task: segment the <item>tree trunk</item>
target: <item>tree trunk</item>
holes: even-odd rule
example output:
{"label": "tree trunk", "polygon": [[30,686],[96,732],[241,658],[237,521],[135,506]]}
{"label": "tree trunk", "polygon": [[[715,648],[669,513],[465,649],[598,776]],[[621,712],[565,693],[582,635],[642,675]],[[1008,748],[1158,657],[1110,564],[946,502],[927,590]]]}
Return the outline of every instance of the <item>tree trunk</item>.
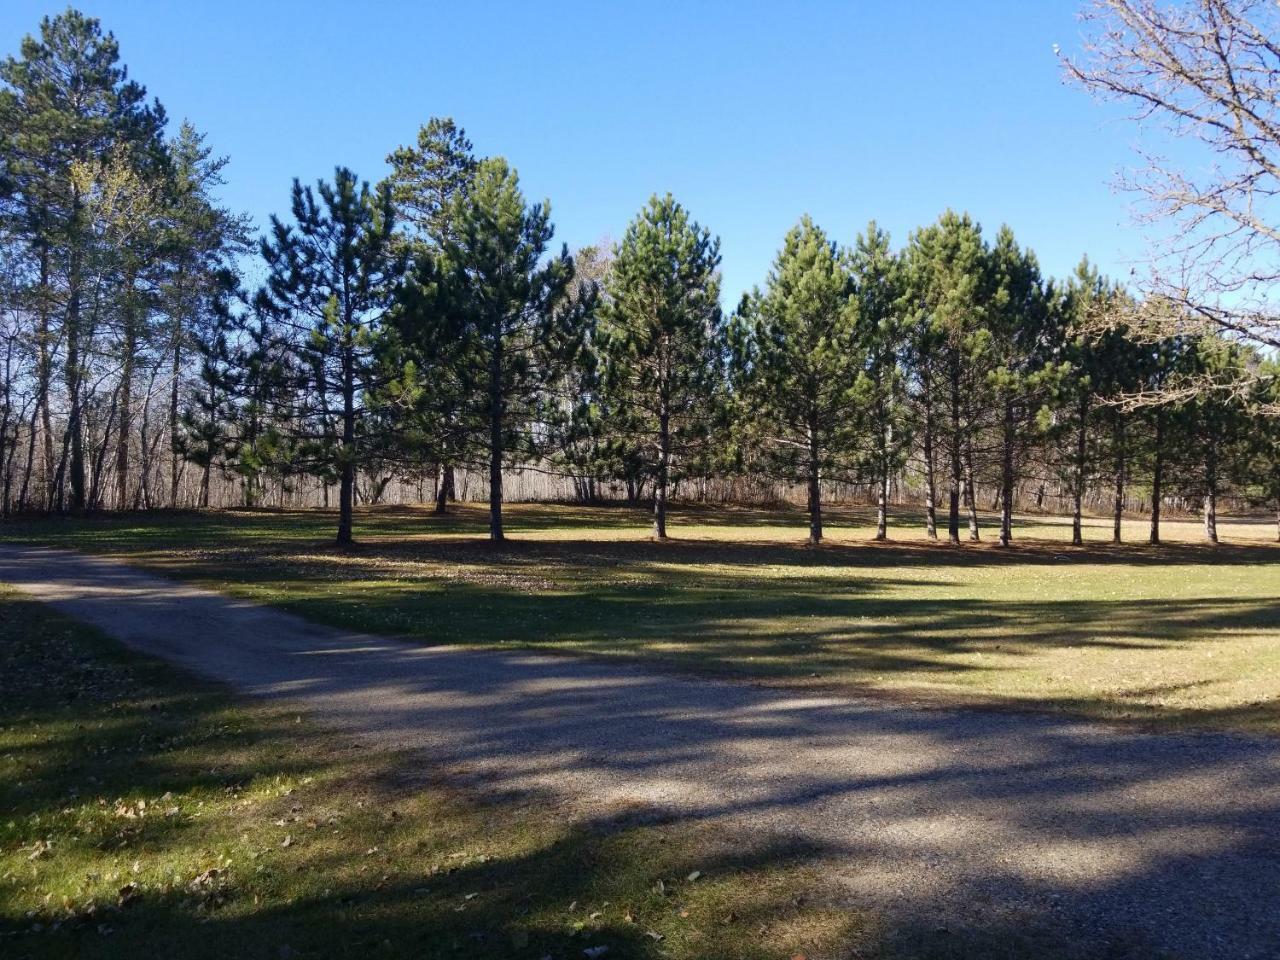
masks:
{"label": "tree trunk", "polygon": [[[340,545],[350,545],[353,541],[353,520],[355,469],[354,447],[355,439],[355,393],[354,346],[348,343],[343,346],[342,373],[343,408],[341,466],[339,504],[339,521],[336,542]],[[350,338],[350,324],[347,324],[346,337]],[[283,506],[283,486],[280,498]]]}
{"label": "tree trunk", "polygon": [[958,365],[958,360],[953,360],[951,378],[951,404],[950,462],[948,530],[949,543],[956,545],[960,543],[959,529],[960,499],[963,480],[963,460],[962,456],[960,379]]}
{"label": "tree trunk", "polygon": [[1086,476],[1087,434],[1089,401],[1087,395],[1083,395],[1079,402],[1078,415],[1079,419],[1077,429],[1073,491],[1073,508],[1072,545],[1083,546],[1082,527],[1082,505]]}
{"label": "tree trunk", "polygon": [[35,456],[36,440],[38,417],[40,412],[39,401],[37,401],[37,409],[33,410],[29,423],[29,432],[27,448],[26,461],[24,466],[23,477],[17,502],[19,511],[25,511],[27,507],[30,483],[32,475]]}
{"label": "tree trunk", "polygon": [[125,319],[123,346],[123,364],[120,383],[119,425],[116,448],[116,505],[118,510],[127,510],[129,490],[129,443],[132,425],[132,386],[136,343],[134,318],[129,314]]}
{"label": "tree trunk", "polygon": [[1149,543],[1157,546],[1160,542],[1160,529],[1164,459],[1164,446],[1165,414],[1163,408],[1157,412],[1154,439],[1154,459],[1152,473],[1152,501],[1149,538]]}
{"label": "tree trunk", "polygon": [[1006,401],[1005,408],[1001,471],[1000,499],[1001,503],[1001,521],[999,537],[999,546],[1010,547],[1012,538],[1012,519],[1014,476],[1015,421],[1012,404]]}
{"label": "tree trunk", "polygon": [[970,433],[966,438],[964,460],[964,473],[965,495],[968,517],[969,540],[975,542],[980,540],[976,501],[972,444],[972,437]]}
{"label": "tree trunk", "polygon": [[67,382],[69,410],[67,432],[72,513],[81,513],[85,507],[86,485],[81,402],[82,382],[81,369],[81,304],[82,294],[81,255],[73,246],[68,273],[68,296],[66,314],[66,331],[67,351],[65,377]]}
{"label": "tree trunk", "polygon": [[[175,332],[175,338],[172,358],[169,408],[170,464],[169,505],[171,509],[176,509],[178,505],[179,482],[181,471],[181,460],[178,453],[180,444],[179,433],[180,426],[179,409],[181,358],[180,330]],[[207,497],[202,506],[207,506]]]}
{"label": "tree trunk", "polygon": [[809,545],[818,546],[823,538],[820,485],[819,453],[817,431],[811,422],[808,432],[809,438],[808,488],[809,532]]}
{"label": "tree trunk", "polygon": [[27,457],[19,500],[20,508],[25,509],[28,503],[29,491],[35,456],[36,426],[38,421],[42,438],[44,481],[46,486],[45,501],[46,510],[51,510],[53,504],[54,446],[49,393],[52,380],[53,369],[49,340],[49,254],[46,246],[41,245],[37,319],[37,372],[36,409],[32,414]]}
{"label": "tree trunk", "polygon": [[1204,522],[1206,538],[1212,543],[1218,543],[1216,508],[1216,492],[1211,490],[1204,496]]}
{"label": "tree trunk", "polygon": [[454,471],[452,465],[443,462],[438,465],[434,514],[441,515],[446,514],[448,501],[454,497]]}
{"label": "tree trunk", "polygon": [[889,499],[889,491],[890,479],[887,464],[882,460],[878,481],[877,504],[877,526],[875,538],[878,542],[887,540],[887,511]]}
{"label": "tree trunk", "polygon": [[103,432],[102,442],[98,451],[87,501],[88,510],[94,511],[100,507],[103,494],[101,487],[107,450],[109,449],[112,432],[117,412],[122,383],[113,391],[107,419]]}
{"label": "tree trunk", "polygon": [[501,377],[502,369],[502,345],[499,338],[495,338],[490,357],[489,381],[490,401],[490,451],[489,476],[490,541],[497,542],[504,541],[502,510],[503,489],[503,476],[502,472],[504,408]]}
{"label": "tree trunk", "polygon": [[1218,480],[1217,474],[1218,460],[1218,449],[1216,436],[1209,439],[1206,461],[1206,484],[1203,504],[1205,536],[1210,543],[1218,544],[1216,507]]}
{"label": "tree trunk", "polygon": [[667,539],[666,524],[666,504],[669,476],[670,454],[670,416],[668,406],[664,397],[659,418],[659,460],[654,495],[654,511],[653,534],[654,539],[663,540]]}
{"label": "tree trunk", "polygon": [[925,411],[923,449],[925,463],[926,499],[925,507],[926,533],[930,540],[937,540],[937,515],[936,468],[934,424],[930,401],[927,390],[924,397]]}
{"label": "tree trunk", "polygon": [[1113,544],[1120,544],[1122,540],[1122,526],[1126,473],[1125,426],[1122,415],[1117,410],[1113,414],[1114,478],[1113,485],[1114,493],[1113,516]]}
{"label": "tree trunk", "polygon": [[885,411],[881,410],[881,423],[878,432],[878,453],[877,526],[875,538],[879,542],[887,539],[887,510],[889,499],[889,485],[890,481],[889,456],[888,450],[891,436],[891,427],[888,423]]}

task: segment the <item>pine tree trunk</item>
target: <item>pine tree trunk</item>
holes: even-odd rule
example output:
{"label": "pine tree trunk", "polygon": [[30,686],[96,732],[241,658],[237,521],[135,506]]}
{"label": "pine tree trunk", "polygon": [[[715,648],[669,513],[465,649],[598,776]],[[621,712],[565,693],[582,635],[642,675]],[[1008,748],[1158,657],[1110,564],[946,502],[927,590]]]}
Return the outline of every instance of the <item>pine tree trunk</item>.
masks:
{"label": "pine tree trunk", "polygon": [[[171,509],[176,509],[178,505],[179,485],[181,469],[179,429],[180,429],[179,406],[180,389],[179,380],[181,368],[180,330],[175,336],[171,368],[171,377],[169,407],[170,467],[170,478],[168,502]],[[207,495],[206,502],[201,505],[207,507]]]}
{"label": "pine tree trunk", "polygon": [[503,495],[503,475],[502,470],[503,448],[504,404],[502,385],[502,345],[500,336],[495,336],[490,353],[489,375],[490,425],[489,492],[489,530],[491,543],[504,541],[502,509]]}
{"label": "pine tree trunk", "polygon": [[878,440],[877,463],[878,476],[877,503],[877,527],[875,537],[877,541],[887,540],[887,512],[889,497],[890,472],[888,451],[891,434],[886,411],[880,410],[881,421],[877,436]]}
{"label": "pine tree trunk", "polygon": [[654,495],[654,509],[653,538],[659,540],[666,540],[666,504],[669,475],[670,443],[670,417],[668,407],[664,396],[659,417],[659,460]]}
{"label": "pine tree trunk", "polygon": [[980,540],[976,501],[972,444],[972,437],[971,432],[966,438],[964,460],[964,475],[965,493],[968,515],[969,540],[975,542]]}
{"label": "pine tree trunk", "polygon": [[927,390],[924,397],[925,407],[923,450],[925,463],[926,499],[925,507],[926,535],[931,540],[937,540],[937,489],[934,424],[930,399]]}
{"label": "pine tree trunk", "polygon": [[890,476],[886,463],[882,460],[878,482],[877,505],[877,528],[875,538],[878,542],[887,540],[887,513],[889,498]]}
{"label": "pine tree trunk", "polygon": [[1208,443],[1206,462],[1206,485],[1203,506],[1205,535],[1207,540],[1214,544],[1218,543],[1216,507],[1218,480],[1217,472],[1218,464],[1218,449],[1216,437],[1211,437]]}
{"label": "pine tree trunk", "polygon": [[1154,440],[1154,459],[1152,473],[1152,501],[1149,538],[1149,543],[1157,546],[1160,542],[1160,529],[1164,459],[1164,441],[1165,419],[1164,411],[1157,411]]}
{"label": "pine tree trunk", "polygon": [[1001,520],[999,543],[1003,547],[1010,546],[1012,538],[1012,515],[1014,476],[1014,459],[1015,425],[1012,404],[1005,402],[1004,432],[1002,450],[1000,499],[1001,503]]}
{"label": "pine tree trunk", "polygon": [[203,465],[201,480],[199,499],[199,504],[201,509],[207,509],[209,506],[209,495],[211,466],[211,462],[208,462]]}
{"label": "pine tree trunk", "polygon": [[[342,422],[342,457],[339,498],[339,520],[336,541],[338,545],[350,545],[353,541],[353,520],[355,473],[354,445],[355,441],[355,365],[354,347],[350,342],[350,323],[346,327],[347,342],[343,345],[342,368],[343,417]],[[280,498],[283,506],[283,486]]]}
{"label": "pine tree trunk", "polygon": [[1082,505],[1086,476],[1088,399],[1087,395],[1083,395],[1079,401],[1078,415],[1079,419],[1077,430],[1073,492],[1073,508],[1072,545],[1083,546],[1082,527]]}
{"label": "pine tree trunk", "polygon": [[446,514],[448,501],[454,496],[454,472],[451,464],[441,462],[438,466],[434,514],[441,515]]}
{"label": "pine tree trunk", "polygon": [[958,360],[953,360],[951,374],[950,460],[948,531],[949,542],[957,546],[960,542],[960,501],[963,478],[962,440],[961,433],[961,402]]}
{"label": "pine tree trunk", "polygon": [[[81,305],[82,293],[81,256],[78,247],[73,246],[68,273],[68,296],[66,314],[66,376],[69,408],[67,432],[71,498],[71,512],[82,513],[86,503],[86,480],[81,402],[82,384],[81,367]],[[74,206],[80,207],[77,199]]]}
{"label": "pine tree trunk", "polygon": [[47,246],[41,244],[37,318],[37,365],[36,410],[32,413],[26,465],[19,500],[20,509],[27,508],[35,457],[36,426],[39,421],[42,438],[44,480],[46,485],[45,504],[51,510],[53,502],[54,447],[49,394],[52,378],[52,360],[49,347],[49,257]]}
{"label": "pine tree trunk", "polygon": [[1114,454],[1114,476],[1113,533],[1112,544],[1122,543],[1122,523],[1124,504],[1126,469],[1125,430],[1123,418],[1117,410],[1114,414],[1113,436]]}
{"label": "pine tree trunk", "polygon": [[823,536],[820,489],[819,452],[816,426],[811,422],[808,430],[809,450],[808,477],[808,505],[810,521],[809,528],[809,545],[814,546],[820,544]]}

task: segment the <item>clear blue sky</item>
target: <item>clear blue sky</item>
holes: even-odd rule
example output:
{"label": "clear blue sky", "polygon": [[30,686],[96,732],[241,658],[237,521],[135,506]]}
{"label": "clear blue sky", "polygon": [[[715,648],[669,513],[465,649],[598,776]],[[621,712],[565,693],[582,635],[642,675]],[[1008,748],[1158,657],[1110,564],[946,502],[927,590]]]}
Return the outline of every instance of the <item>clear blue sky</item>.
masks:
{"label": "clear blue sky", "polygon": [[[1129,198],[1112,192],[1110,175],[1131,158],[1132,127],[1063,82],[1051,47],[1074,50],[1079,37],[1075,0],[916,0],[780,4],[751,2],[623,3],[285,2],[281,0],[83,0],[80,6],[115,32],[132,75],[163,101],[174,121],[188,116],[231,161],[224,200],[264,224],[270,212],[286,212],[291,178],[316,179],[344,163],[372,181],[385,172],[384,157],[432,115],[454,116],[484,154],[503,154],[519,169],[527,196],[551,201],[558,238],[574,246],[620,234],[650,193],[670,191],[721,238],[726,304],[763,277],[786,229],[805,211],[844,243],[874,217],[900,242],[948,206],[971,212],[991,235],[1005,221],[1053,275],[1066,275],[1084,251],[1119,278],[1144,248],[1129,220]],[[9,0],[0,5],[0,48],[8,56],[57,4]]]}

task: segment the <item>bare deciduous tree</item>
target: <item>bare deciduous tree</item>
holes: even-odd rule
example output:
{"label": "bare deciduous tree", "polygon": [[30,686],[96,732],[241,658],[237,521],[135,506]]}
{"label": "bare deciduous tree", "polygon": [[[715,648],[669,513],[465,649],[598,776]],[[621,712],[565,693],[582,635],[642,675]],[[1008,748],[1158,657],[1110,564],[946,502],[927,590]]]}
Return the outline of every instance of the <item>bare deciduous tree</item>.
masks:
{"label": "bare deciduous tree", "polygon": [[1121,175],[1121,185],[1142,197],[1142,219],[1155,227],[1150,276],[1144,282],[1147,303],[1157,307],[1128,312],[1124,320],[1131,329],[1141,325],[1154,336],[1213,331],[1270,348],[1280,348],[1280,6],[1272,0],[1091,0],[1082,14],[1086,37],[1080,57],[1062,57],[1067,77],[1097,96],[1127,105],[1146,134],[1155,134],[1157,143],[1141,149],[1142,165]]}

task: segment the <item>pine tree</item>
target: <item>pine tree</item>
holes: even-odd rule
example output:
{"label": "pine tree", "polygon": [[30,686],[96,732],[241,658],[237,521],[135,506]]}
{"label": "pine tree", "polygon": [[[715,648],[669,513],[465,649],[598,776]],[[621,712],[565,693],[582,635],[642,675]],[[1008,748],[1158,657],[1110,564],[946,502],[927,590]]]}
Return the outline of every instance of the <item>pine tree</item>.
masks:
{"label": "pine tree", "polygon": [[397,213],[398,230],[402,241],[412,246],[439,249],[456,237],[452,222],[456,209],[456,200],[466,194],[478,166],[471,142],[453,118],[433,118],[418,131],[416,146],[396,148],[386,159],[392,170],[386,181]]}
{"label": "pine tree", "polygon": [[232,427],[235,415],[233,403],[238,390],[236,355],[229,338],[234,334],[234,323],[229,311],[224,308],[218,312],[216,321],[196,345],[200,361],[196,384],[180,417],[180,430],[176,437],[177,448],[174,452],[201,470],[198,504],[202,509],[209,506],[210,480],[215,464],[227,462],[236,452]]}
{"label": "pine tree", "polygon": [[806,215],[787,235],[770,273],[764,292],[748,301],[748,309],[734,317],[734,324],[746,328],[732,338],[736,344],[734,368],[739,373],[736,389],[756,423],[769,470],[776,475],[806,484],[810,545],[818,545],[823,537],[821,486],[823,478],[833,473],[844,476],[853,471],[863,424],[856,402],[865,359],[865,346],[858,338],[857,307],[846,257]]}
{"label": "pine tree", "polygon": [[[548,203],[527,206],[516,173],[501,157],[482,160],[467,192],[454,198],[450,211],[455,236],[445,243],[439,264],[418,285],[437,288],[437,294],[422,301],[424,311],[417,326],[447,343],[439,353],[446,371],[459,385],[460,404],[454,422],[461,450],[488,460],[490,539],[503,541],[503,466],[513,455],[536,456],[541,452],[537,429],[551,410],[549,394],[579,354],[595,300],[591,295],[570,299],[575,264],[567,249],[544,261],[553,233]],[[416,319],[410,314],[401,323],[412,330]]]}
{"label": "pine tree", "polygon": [[1106,377],[1104,357],[1107,347],[1105,342],[1117,335],[1110,331],[1095,330],[1096,318],[1104,314],[1118,293],[1114,285],[1100,274],[1086,256],[1077,266],[1067,288],[1064,358],[1068,366],[1058,384],[1057,415],[1052,434],[1066,445],[1067,455],[1063,458],[1067,482],[1072,494],[1072,545],[1083,545],[1082,500],[1098,466],[1095,432],[1101,417],[1097,402],[1102,393],[1101,385]]}
{"label": "pine tree", "polygon": [[1247,475],[1252,445],[1258,435],[1254,417],[1244,398],[1231,387],[1242,382],[1257,383],[1254,378],[1245,376],[1256,363],[1256,354],[1247,348],[1216,336],[1203,336],[1192,342],[1182,357],[1183,370],[1203,386],[1216,385],[1218,389],[1203,389],[1181,406],[1178,428],[1178,456],[1174,471],[1174,483],[1184,494],[1201,500],[1205,539],[1218,544],[1218,506],[1221,496],[1234,486],[1240,486]]}
{"label": "pine tree", "polygon": [[686,210],[669,195],[653,198],[631,223],[618,247],[606,287],[600,330],[603,388],[610,397],[614,418],[613,429],[619,432],[654,489],[654,538],[665,539],[667,501],[672,481],[704,452],[711,431],[716,391],[723,365],[723,336],[719,294],[719,244],[706,229],[690,219]]}
{"label": "pine tree", "polygon": [[1001,525],[998,543],[1006,547],[1012,543],[1012,514],[1020,467],[1033,444],[1040,438],[1043,412],[1066,369],[1060,365],[1062,327],[1055,292],[1043,280],[1034,254],[1019,248],[1009,227],[1002,227],[991,252],[996,295],[990,305],[991,353],[995,367],[987,375],[999,419]]}
{"label": "pine tree", "polygon": [[234,214],[216,202],[212,192],[225,182],[222,175],[228,159],[215,156],[193,124],[185,120],[168,145],[169,159],[165,217],[168,229],[166,240],[167,273],[160,288],[160,305],[166,320],[163,336],[170,363],[169,425],[171,449],[168,504],[176,508],[182,464],[179,448],[180,406],[185,360],[188,350],[203,351],[222,324],[222,304],[236,286],[235,260],[250,251],[250,222],[246,216]]}
{"label": "pine tree", "polygon": [[335,472],[340,483],[337,543],[351,544],[356,473],[369,446],[361,431],[365,392],[374,387],[374,347],[399,267],[391,249],[393,214],[389,191],[385,186],[372,190],[347,168],[338,167],[332,184],[320,180],[315,191],[295,180],[292,195],[293,226],[272,217],[270,235],[262,239],[261,252],[270,273],[258,296],[258,305],[278,321],[290,325],[297,333],[296,345],[309,378],[296,415],[316,473]]}
{"label": "pine tree", "polygon": [[[471,141],[452,118],[432,118],[419,130],[415,146],[400,146],[386,158],[393,170],[386,180],[396,209],[399,243],[412,258],[437,256],[456,237],[452,221],[460,198],[465,197],[478,166]],[[400,432],[401,442],[414,437],[415,447],[409,451],[414,457],[433,459],[436,464],[436,514],[443,514],[455,493],[453,464],[462,452],[456,447],[461,433],[452,419],[462,399],[450,390],[458,385],[452,379],[428,374],[442,366],[413,350],[424,342],[424,331],[418,330],[417,335],[386,343],[388,347],[398,344],[408,352],[401,356],[387,355],[386,362],[399,368],[394,378],[401,386],[399,420],[416,419],[412,429]],[[429,321],[420,300],[409,310],[418,325]],[[412,410],[403,405],[410,394],[416,399]],[[406,382],[408,374],[416,374],[417,383]],[[437,317],[436,322],[447,328],[447,318]],[[426,338],[437,345],[439,336]]]}
{"label": "pine tree", "polygon": [[937,223],[913,233],[907,252],[912,301],[924,327],[920,332],[929,344],[929,410],[941,409],[946,422],[938,432],[945,434],[949,464],[948,536],[951,543],[959,544],[961,493],[967,497],[970,517],[970,539],[978,539],[974,496],[974,437],[983,401],[990,335],[986,323],[991,292],[987,250],[978,225],[969,216],[947,211]]}
{"label": "pine tree", "polygon": [[877,540],[885,540],[888,534],[888,508],[891,479],[901,468],[911,440],[906,414],[907,382],[903,369],[908,353],[909,327],[907,321],[908,304],[905,294],[905,273],[901,259],[893,253],[888,235],[872,221],[856,241],[850,257],[857,307],[858,341],[865,344],[865,371],[859,398],[866,410],[869,441],[867,455],[877,503]]}

